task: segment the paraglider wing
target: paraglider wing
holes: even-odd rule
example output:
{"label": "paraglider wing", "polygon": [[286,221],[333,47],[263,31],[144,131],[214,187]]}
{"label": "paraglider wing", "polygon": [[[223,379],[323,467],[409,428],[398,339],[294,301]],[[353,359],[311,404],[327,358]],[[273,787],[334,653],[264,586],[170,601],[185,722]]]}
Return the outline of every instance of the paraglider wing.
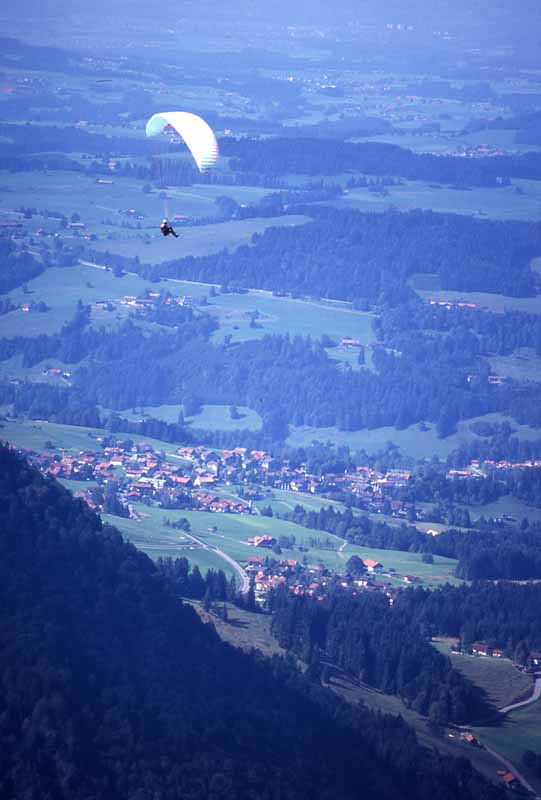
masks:
{"label": "paraglider wing", "polygon": [[215,165],[218,157],[218,145],[214,133],[208,124],[200,117],[194,114],[186,112],[164,112],[153,115],[146,124],[146,133],[148,137],[158,136],[170,125],[183,139],[190,151],[201,173]]}

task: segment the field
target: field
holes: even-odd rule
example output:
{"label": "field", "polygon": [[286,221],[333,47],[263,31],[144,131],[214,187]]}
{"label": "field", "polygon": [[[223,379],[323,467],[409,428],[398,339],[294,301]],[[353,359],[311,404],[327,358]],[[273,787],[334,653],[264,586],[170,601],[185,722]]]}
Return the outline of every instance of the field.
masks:
{"label": "field", "polygon": [[473,732],[484,742],[498,752],[510,759],[523,773],[537,791],[541,793],[541,779],[535,775],[522,764],[522,755],[527,748],[537,753],[541,752],[541,699],[534,703],[523,708],[510,712],[499,726],[495,727],[490,726],[476,727]]}
{"label": "field", "polygon": [[489,360],[491,367],[495,374],[501,375],[519,381],[530,381],[541,382],[541,356],[536,355],[532,348],[518,348],[512,355],[506,356],[492,356]]}
{"label": "field", "polygon": [[[41,229],[47,233],[46,242],[58,231],[65,240],[76,239],[79,233],[62,229],[58,220],[41,215],[43,211],[62,213],[69,219],[75,212],[85,226],[82,232],[97,237],[91,244],[94,249],[140,258],[143,263],[155,263],[189,255],[203,255],[249,243],[253,234],[277,225],[289,226],[303,224],[309,217],[296,215],[219,222],[216,198],[224,195],[243,205],[256,202],[269,191],[258,187],[199,185],[168,189],[168,201],[162,200],[159,192],[142,193],[145,181],[111,175],[105,178],[113,184],[97,184],[96,178],[75,172],[24,173],[24,177],[0,169],[0,220],[22,221],[27,232],[34,235]],[[164,215],[172,219],[177,215],[186,219],[175,224],[180,239],[164,239],[159,230],[159,224]],[[25,219],[18,209],[22,206],[38,210],[30,219]],[[204,224],[214,219],[215,224]],[[197,226],[198,220],[205,222]],[[187,225],[190,220],[196,224]]]}
{"label": "field", "polygon": [[[353,208],[363,211],[382,211],[392,206],[402,211],[417,209],[425,209],[437,212],[457,213],[480,218],[538,220],[541,200],[541,184],[537,181],[517,180],[510,187],[457,189],[447,186],[438,186],[421,181],[403,181],[399,186],[389,186],[384,194],[376,194],[363,187],[349,189],[347,194],[337,199],[333,204],[340,208]],[[393,143],[400,143],[393,139]]]}
{"label": "field", "polygon": [[433,423],[426,423],[426,430],[421,430],[417,424],[401,430],[389,426],[375,429],[367,429],[351,432],[340,431],[336,428],[292,427],[287,443],[295,447],[309,446],[313,441],[324,442],[331,442],[337,445],[347,445],[352,452],[364,450],[368,453],[374,453],[385,451],[391,442],[398,447],[404,456],[416,459],[430,458],[434,456],[444,458],[461,445],[481,438],[471,430],[471,423],[480,420],[496,423],[508,420],[517,431],[516,435],[520,438],[537,438],[541,436],[541,432],[525,426],[518,425],[511,419],[498,414],[488,414],[481,417],[461,422],[457,425],[457,432],[443,439],[439,438]]}
{"label": "field", "polygon": [[[41,451],[46,449],[46,443],[51,442],[58,449],[73,450],[77,452],[90,449],[95,450],[99,449],[99,443],[95,439],[108,435],[108,432],[103,429],[74,426],[52,423],[42,420],[4,419],[0,423],[0,439],[8,442],[18,447]],[[143,442],[151,444],[156,450],[171,454],[175,453],[178,446],[147,437],[130,434],[129,438],[136,442]]]}
{"label": "field", "polygon": [[[330,303],[279,297],[273,297],[271,293],[263,290],[254,290],[244,294],[222,294],[215,298],[211,298],[207,310],[219,319],[220,328],[215,334],[215,340],[220,341],[229,333],[237,340],[254,339],[266,334],[285,334],[309,336],[318,338],[325,333],[338,343],[342,337],[358,338],[365,344],[370,344],[375,338],[372,328],[372,323],[374,318],[373,314],[351,310],[349,304]],[[326,351],[331,358],[343,359],[342,348],[330,348]],[[250,312],[259,311],[256,328],[250,328]]]}
{"label": "field", "polygon": [[501,708],[526,698],[531,694],[533,683],[531,678],[515,668],[510,660],[505,658],[481,657],[451,653],[449,640],[440,639],[433,642],[437,649],[451,659],[454,668],[461,672],[470,680],[485,691],[489,699],[497,708]]}
{"label": "field", "polygon": [[469,510],[470,518],[474,521],[482,516],[496,518],[506,516],[511,517],[515,520],[519,521],[526,518],[534,522],[541,521],[541,509],[530,506],[520,499],[509,496],[504,496],[499,498],[495,501],[481,506],[463,506]]}
{"label": "field", "polygon": [[[190,424],[194,428],[200,428],[208,430],[259,430],[262,423],[260,416],[254,411],[244,406],[237,406],[238,419],[232,419],[230,415],[230,406],[220,405],[203,405],[202,410],[199,414],[185,418],[185,422]],[[134,417],[134,410],[136,419],[146,416],[161,420],[168,423],[177,423],[183,404],[172,404],[170,405],[135,407],[136,409],[124,409],[119,413],[128,419]]]}
{"label": "field", "polygon": [[[219,294],[210,298],[205,311],[215,316],[221,326],[214,336],[215,341],[221,341],[229,333],[236,341],[257,338],[269,334],[309,335],[316,338],[325,333],[339,342],[342,337],[359,338],[365,345],[373,341],[372,314],[351,310],[348,304],[295,300],[291,298],[273,297],[270,292],[256,290],[241,294]],[[126,295],[139,295],[150,289],[156,289],[156,284],[129,273],[117,279],[112,272],[93,266],[89,262],[71,267],[49,269],[28,283],[26,292],[20,287],[6,294],[14,304],[43,301],[51,308],[46,313],[27,313],[17,310],[0,317],[0,338],[19,335],[34,336],[53,333],[59,330],[64,323],[72,318],[79,298],[84,304],[92,304],[99,300],[109,300],[115,304]],[[178,296],[184,295],[199,298],[208,295],[210,285],[169,279],[157,286]],[[125,306],[117,305],[114,312],[92,310],[92,322],[96,327],[117,325],[129,313]],[[344,358],[344,348],[329,348],[328,353],[331,358]],[[257,327],[250,328],[250,313],[257,310],[261,316]]]}
{"label": "field", "polygon": [[486,309],[493,312],[500,313],[507,311],[520,311],[533,314],[541,313],[541,294],[534,297],[511,297],[497,294],[478,292],[464,292],[436,289],[430,290],[417,289],[417,294],[426,301],[433,300],[449,302],[463,301],[476,304],[482,309]]}

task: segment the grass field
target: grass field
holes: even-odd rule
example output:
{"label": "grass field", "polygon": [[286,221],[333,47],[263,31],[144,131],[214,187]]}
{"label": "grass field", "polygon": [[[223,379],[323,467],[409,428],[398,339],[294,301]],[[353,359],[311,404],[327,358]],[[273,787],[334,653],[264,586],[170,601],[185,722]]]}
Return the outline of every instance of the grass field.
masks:
{"label": "grass field", "polygon": [[495,750],[510,759],[523,773],[537,791],[541,793],[541,779],[535,775],[522,764],[522,755],[527,748],[537,753],[541,752],[541,700],[532,704],[516,710],[506,715],[502,723],[498,726],[475,727],[474,732],[481,741],[485,742]]}
{"label": "grass field", "polygon": [[[287,332],[317,338],[325,333],[339,343],[342,337],[358,338],[365,344],[371,343],[375,338],[372,327],[374,315],[352,310],[348,304],[330,304],[323,302],[300,300],[291,298],[273,297],[271,291],[255,290],[244,294],[223,294],[211,299],[207,310],[216,315],[221,329],[215,333],[215,339],[220,342],[227,334],[231,334],[235,340],[244,340],[256,338],[266,334],[282,334]],[[257,310],[261,316],[257,321],[259,327],[251,328],[249,314]],[[340,356],[336,351],[340,348],[330,348],[327,352],[331,358]]]}
{"label": "grass field", "polygon": [[[281,535],[294,535],[296,540],[295,548],[284,550],[283,557],[301,561],[305,555],[309,564],[323,563],[330,569],[342,572],[349,557],[355,554],[363,558],[380,561],[386,569],[395,569],[399,575],[411,574],[420,577],[427,585],[436,586],[446,582],[457,582],[452,573],[457,563],[454,559],[436,558],[434,564],[424,564],[419,554],[360,547],[347,544],[342,553],[338,553],[338,547],[344,544],[343,540],[325,532],[308,529],[280,519],[253,515],[224,515],[207,512],[184,512],[181,514],[189,520],[194,534],[210,544],[214,544],[236,560],[245,560],[252,555],[261,553],[247,544],[247,539],[256,535],[266,534],[277,538]],[[310,539],[328,540],[336,549],[329,550],[322,547],[310,547]],[[397,578],[393,582],[404,586],[402,579]],[[309,548],[306,552],[296,549],[300,546]],[[217,525],[217,530],[214,534],[208,530]]]}
{"label": "grass field", "polygon": [[[373,314],[352,311],[348,304],[331,304],[323,302],[295,300],[291,298],[273,297],[269,291],[251,291],[245,294],[219,294],[211,298],[205,310],[217,318],[221,328],[214,335],[214,341],[222,341],[228,333],[236,340],[245,340],[271,334],[311,335],[314,339],[325,333],[338,342],[343,337],[358,338],[367,345],[375,339],[372,328]],[[111,271],[84,264],[71,267],[49,269],[28,283],[28,294],[19,287],[6,295],[15,304],[44,300],[51,310],[44,313],[27,313],[17,310],[0,317],[0,339],[19,335],[34,336],[53,333],[59,330],[64,323],[72,318],[79,299],[85,304],[92,304],[99,300],[109,300],[117,305],[114,312],[92,310],[92,324],[98,327],[116,325],[128,315],[128,309],[117,302],[126,295],[140,295],[148,289],[156,289],[156,284],[128,273],[116,279]],[[180,296],[200,297],[207,296],[211,286],[188,281],[168,280],[158,284],[159,288]],[[250,328],[250,313],[256,310],[260,312],[262,320],[259,327]],[[344,348],[329,348],[329,357],[345,357],[339,351]]]}
{"label": "grass field", "polygon": [[338,198],[333,204],[340,208],[353,208],[364,211],[383,211],[391,205],[402,211],[417,209],[427,209],[439,212],[457,213],[482,218],[538,220],[541,201],[541,187],[538,181],[517,180],[510,187],[490,188],[453,189],[447,186],[438,186],[420,181],[404,181],[401,185],[387,187],[387,193],[383,195],[374,193],[363,187],[349,189],[347,194]]}
{"label": "grass field", "polygon": [[426,423],[427,430],[421,431],[417,424],[401,430],[389,426],[375,429],[367,429],[351,432],[340,431],[336,428],[290,427],[291,432],[287,442],[294,447],[309,446],[314,441],[348,446],[352,452],[363,450],[369,453],[382,452],[391,443],[397,446],[404,456],[416,459],[430,458],[434,456],[444,458],[459,446],[468,442],[483,439],[471,430],[472,423],[479,420],[495,423],[508,421],[516,431],[517,438],[530,439],[541,438],[541,430],[533,429],[527,426],[518,424],[511,418],[496,413],[493,413],[458,423],[457,432],[443,439],[437,436],[435,425]]}
{"label": "grass field", "polygon": [[[99,444],[95,437],[109,435],[104,429],[65,425],[53,423],[42,420],[9,419],[0,421],[0,440],[7,441],[19,447],[41,451],[46,449],[45,443],[49,441],[59,449],[73,450],[77,452],[90,449],[99,450]],[[175,452],[178,446],[147,437],[130,434],[129,438],[136,442],[143,442],[151,444],[156,450],[171,454]],[[117,435],[122,439],[122,434]]]}
{"label": "grass field", "polygon": [[[165,240],[156,226],[142,234],[136,231],[119,231],[115,239],[100,239],[92,244],[95,249],[132,257],[139,256],[142,262],[153,264],[190,255],[197,256],[206,255],[217,252],[225,248],[232,250],[242,245],[250,244],[253,235],[272,227],[292,227],[309,221],[309,217],[298,215],[283,215],[285,216],[234,220],[206,225],[185,227],[177,225],[178,240],[171,241],[172,236]],[[161,211],[158,223],[163,215]]]}
{"label": "grass field", "polygon": [[470,518],[474,521],[482,516],[496,518],[504,516],[508,516],[518,521],[526,518],[534,522],[541,521],[541,509],[530,506],[520,499],[509,496],[504,496],[499,498],[495,501],[481,506],[463,506],[469,510]]}
{"label": "grass field", "polygon": [[462,292],[450,290],[439,290],[441,289],[428,290],[416,289],[417,293],[426,301],[433,300],[449,302],[462,301],[476,304],[481,307],[493,312],[500,313],[507,311],[521,311],[527,313],[541,313],[541,295],[533,297],[511,297],[498,294],[485,293],[481,292]]}
{"label": "grass field", "polygon": [[531,694],[533,683],[532,678],[514,668],[511,660],[504,658],[478,657],[452,653],[449,640],[443,639],[433,640],[434,645],[442,653],[450,658],[454,668],[461,672],[470,680],[486,692],[489,700],[498,708],[502,708],[527,697]]}
{"label": "grass field", "polygon": [[[202,411],[197,415],[185,418],[185,422],[189,423],[191,427],[209,430],[221,430],[225,431],[236,430],[259,430],[262,423],[261,417],[254,410],[241,406],[237,406],[237,410],[240,415],[240,419],[232,419],[230,415],[230,406],[224,405],[203,405]],[[171,404],[169,405],[136,407],[135,409],[129,408],[119,412],[122,416],[128,419],[134,418],[139,419],[143,416],[151,417],[169,423],[177,423],[183,404]]]}
{"label": "grass field", "polygon": [[[21,206],[62,213],[70,218],[73,213],[79,214],[85,233],[94,234],[98,239],[91,244],[95,249],[139,258],[146,263],[155,263],[187,255],[203,255],[249,243],[253,234],[276,225],[290,226],[304,223],[308,218],[301,215],[219,222],[216,198],[225,195],[244,205],[256,202],[269,191],[259,187],[199,185],[172,188],[167,191],[168,199],[164,201],[158,192],[143,193],[142,188],[146,181],[120,177],[113,173],[107,178],[112,184],[97,184],[96,178],[75,172],[24,173],[24,177],[2,170],[0,174],[0,219],[22,221]],[[216,219],[216,224],[182,228],[182,221],[177,224],[178,240],[164,239],[157,227],[164,215],[172,219],[178,214],[189,219]],[[25,230],[32,235],[42,228],[49,234],[59,233],[66,239],[77,234],[61,229],[59,221],[36,214],[24,221]]]}
{"label": "grass field", "polygon": [[511,356],[492,356],[489,360],[491,367],[495,374],[501,375],[519,381],[530,381],[541,382],[541,356],[536,355],[533,349],[529,348],[519,348]]}

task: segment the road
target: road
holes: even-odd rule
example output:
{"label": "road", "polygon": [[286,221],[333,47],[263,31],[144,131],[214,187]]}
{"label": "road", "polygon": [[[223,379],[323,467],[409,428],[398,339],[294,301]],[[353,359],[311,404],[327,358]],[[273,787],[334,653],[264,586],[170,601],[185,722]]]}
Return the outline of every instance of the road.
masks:
{"label": "road", "polygon": [[521,773],[517,771],[516,767],[502,755],[485,744],[483,743],[485,750],[502,763],[508,771],[513,773],[524,789],[530,793],[537,800],[539,800],[539,796],[536,791]]}
{"label": "road", "polygon": [[514,710],[531,704],[537,701],[541,696],[541,678],[539,677],[534,680],[534,686],[532,694],[529,698],[523,701],[512,704],[498,710],[500,714],[505,714]]}
{"label": "road", "polygon": [[240,579],[241,583],[240,592],[245,595],[248,592],[250,583],[249,577],[245,570],[241,566],[241,565],[226,553],[214,545],[210,545],[190,532],[184,534],[194,541],[201,548],[212,552],[227,562],[234,570],[236,574]]}

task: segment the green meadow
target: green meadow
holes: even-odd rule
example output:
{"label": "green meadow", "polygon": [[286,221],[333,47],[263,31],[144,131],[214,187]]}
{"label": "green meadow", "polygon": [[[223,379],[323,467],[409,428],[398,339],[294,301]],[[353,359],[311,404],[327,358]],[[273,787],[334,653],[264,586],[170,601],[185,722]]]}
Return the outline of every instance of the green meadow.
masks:
{"label": "green meadow", "polygon": [[470,680],[486,692],[490,701],[498,708],[502,708],[513,703],[527,698],[532,692],[533,684],[531,677],[521,672],[513,666],[512,661],[506,658],[480,657],[459,654],[451,652],[450,641],[445,639],[439,639],[432,642],[439,651],[451,659],[454,668],[461,672]]}
{"label": "green meadow", "polygon": [[[203,405],[202,410],[199,414],[185,418],[185,422],[189,424],[192,428],[210,430],[259,430],[262,424],[261,417],[253,410],[243,406],[237,406],[238,419],[231,418],[229,405]],[[177,423],[183,404],[169,404],[170,405],[136,407],[135,409],[125,409],[119,413],[128,419],[134,418],[139,419],[146,416],[161,420],[168,423]]]}
{"label": "green meadow", "polygon": [[457,189],[448,186],[431,184],[421,181],[411,181],[403,180],[400,185],[386,187],[385,193],[374,193],[363,187],[353,188],[333,202],[338,208],[353,208],[363,211],[382,211],[392,206],[402,211],[408,211],[414,209],[424,209],[439,212],[464,214],[481,218],[529,220],[538,221],[541,202],[541,186],[539,181],[515,179],[511,186],[506,187]]}
{"label": "green meadow", "polygon": [[314,442],[330,442],[337,445],[347,445],[353,452],[363,450],[370,454],[384,451],[391,443],[398,447],[404,456],[416,459],[426,459],[435,456],[443,459],[458,447],[471,441],[483,440],[471,430],[472,423],[479,420],[496,423],[508,421],[516,431],[517,438],[532,439],[541,438],[541,432],[524,425],[519,425],[511,418],[495,413],[457,423],[457,432],[441,440],[437,435],[435,425],[426,422],[426,430],[421,430],[418,424],[401,430],[389,426],[375,429],[365,429],[358,431],[341,431],[334,427],[330,428],[298,427],[291,426],[287,443],[295,447],[308,446]]}
{"label": "green meadow", "polygon": [[[256,338],[268,334],[285,334],[309,336],[318,338],[325,333],[339,345],[341,338],[357,338],[364,344],[370,344],[375,338],[372,328],[374,316],[369,313],[352,310],[349,304],[332,303],[273,296],[271,292],[260,290],[253,290],[245,294],[222,294],[210,300],[207,310],[216,316],[220,324],[220,328],[213,337],[220,342],[228,333],[234,340],[244,340]],[[329,357],[339,360],[341,347],[327,349]],[[254,311],[259,313],[255,327],[250,327],[251,316]]]}
{"label": "green meadow", "polygon": [[541,356],[535,354],[534,350],[530,348],[517,348],[512,355],[506,356],[492,356],[489,360],[494,373],[519,381],[541,381]]}
{"label": "green meadow", "polygon": [[418,295],[426,301],[433,300],[447,302],[455,302],[462,301],[470,303],[474,303],[483,309],[497,313],[503,313],[507,311],[520,311],[526,313],[541,313],[541,294],[534,297],[513,297],[497,294],[478,292],[461,292],[452,290],[430,289],[416,289]]}
{"label": "green meadow", "polygon": [[[47,449],[46,443],[51,442],[58,450],[63,449],[78,452],[84,450],[100,450],[100,444],[96,438],[110,435],[103,429],[59,424],[41,420],[12,419],[4,417],[0,422],[0,440],[8,442],[18,447],[40,451]],[[129,438],[135,442],[148,443],[152,445],[155,450],[174,455],[178,446],[148,437],[130,434]],[[128,435],[118,434],[118,438],[128,438]]]}
{"label": "green meadow", "polygon": [[522,756],[524,751],[528,749],[538,753],[541,752],[541,699],[532,704],[506,714],[504,720],[497,726],[481,726],[474,728],[474,732],[481,740],[514,763],[537,791],[541,793],[541,779],[522,764]]}

